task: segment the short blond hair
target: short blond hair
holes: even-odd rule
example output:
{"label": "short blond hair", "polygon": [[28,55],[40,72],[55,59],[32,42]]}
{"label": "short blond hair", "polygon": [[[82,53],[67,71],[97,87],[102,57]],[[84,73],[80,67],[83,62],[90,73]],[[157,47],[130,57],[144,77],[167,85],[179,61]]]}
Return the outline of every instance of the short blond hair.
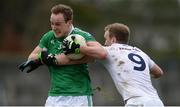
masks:
{"label": "short blond hair", "polygon": [[109,37],[115,37],[117,41],[117,42],[127,44],[129,40],[130,36],[130,31],[128,26],[124,24],[120,23],[114,23],[107,25],[104,30],[107,31],[109,31]]}

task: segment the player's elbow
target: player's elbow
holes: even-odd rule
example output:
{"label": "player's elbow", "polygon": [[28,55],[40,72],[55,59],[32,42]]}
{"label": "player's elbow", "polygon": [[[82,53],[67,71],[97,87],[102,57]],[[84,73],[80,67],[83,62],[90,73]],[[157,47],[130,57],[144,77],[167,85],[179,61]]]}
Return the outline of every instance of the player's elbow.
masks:
{"label": "player's elbow", "polygon": [[101,60],[106,59],[107,55],[107,53],[105,52],[101,52],[100,56],[99,54],[99,59],[103,59]]}
{"label": "player's elbow", "polygon": [[155,74],[151,74],[153,75],[153,78],[158,78],[162,76],[163,74],[163,72]]}
{"label": "player's elbow", "polygon": [[153,77],[153,78],[157,78],[161,77],[164,73],[162,69],[157,65],[156,65],[152,68],[150,69],[152,70],[150,70]]}
{"label": "player's elbow", "polygon": [[161,69],[160,72],[157,76],[158,78],[164,75],[164,73]]}

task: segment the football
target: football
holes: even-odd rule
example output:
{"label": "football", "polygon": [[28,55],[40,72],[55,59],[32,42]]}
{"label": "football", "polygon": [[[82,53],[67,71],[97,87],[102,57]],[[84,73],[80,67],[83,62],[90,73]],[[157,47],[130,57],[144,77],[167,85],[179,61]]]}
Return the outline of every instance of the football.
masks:
{"label": "football", "polygon": [[[68,36],[64,39],[70,40],[68,41],[73,41],[74,38],[74,42],[78,43],[82,46],[86,46],[86,41],[84,37],[78,34],[72,34]],[[67,54],[67,57],[73,60],[81,59],[81,58],[85,55],[80,53],[78,54],[72,53],[74,54]],[[73,39],[72,40],[72,38],[73,38]]]}

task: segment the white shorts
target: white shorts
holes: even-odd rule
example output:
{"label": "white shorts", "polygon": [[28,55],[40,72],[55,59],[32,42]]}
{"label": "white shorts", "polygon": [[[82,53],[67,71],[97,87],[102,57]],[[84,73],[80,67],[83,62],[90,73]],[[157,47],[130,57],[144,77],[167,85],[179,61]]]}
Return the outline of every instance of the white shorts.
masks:
{"label": "white shorts", "polygon": [[148,107],[153,106],[160,107],[164,107],[163,103],[162,102],[159,98],[155,98],[143,97],[134,97],[129,99],[128,99],[125,105],[125,107]]}
{"label": "white shorts", "polygon": [[46,107],[51,106],[56,106],[60,107],[67,106],[65,107],[70,106],[87,106],[91,107],[92,105],[92,96],[49,96],[46,101],[45,105]]}

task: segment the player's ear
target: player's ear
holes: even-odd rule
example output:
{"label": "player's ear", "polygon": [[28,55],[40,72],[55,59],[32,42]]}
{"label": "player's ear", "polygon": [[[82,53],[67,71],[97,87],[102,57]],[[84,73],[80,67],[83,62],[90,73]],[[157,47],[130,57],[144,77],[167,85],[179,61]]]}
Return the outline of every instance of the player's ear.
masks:
{"label": "player's ear", "polygon": [[112,44],[113,43],[116,43],[116,38],[113,36],[111,39]]}
{"label": "player's ear", "polygon": [[69,25],[71,25],[72,24],[72,20],[68,20],[67,23]]}

